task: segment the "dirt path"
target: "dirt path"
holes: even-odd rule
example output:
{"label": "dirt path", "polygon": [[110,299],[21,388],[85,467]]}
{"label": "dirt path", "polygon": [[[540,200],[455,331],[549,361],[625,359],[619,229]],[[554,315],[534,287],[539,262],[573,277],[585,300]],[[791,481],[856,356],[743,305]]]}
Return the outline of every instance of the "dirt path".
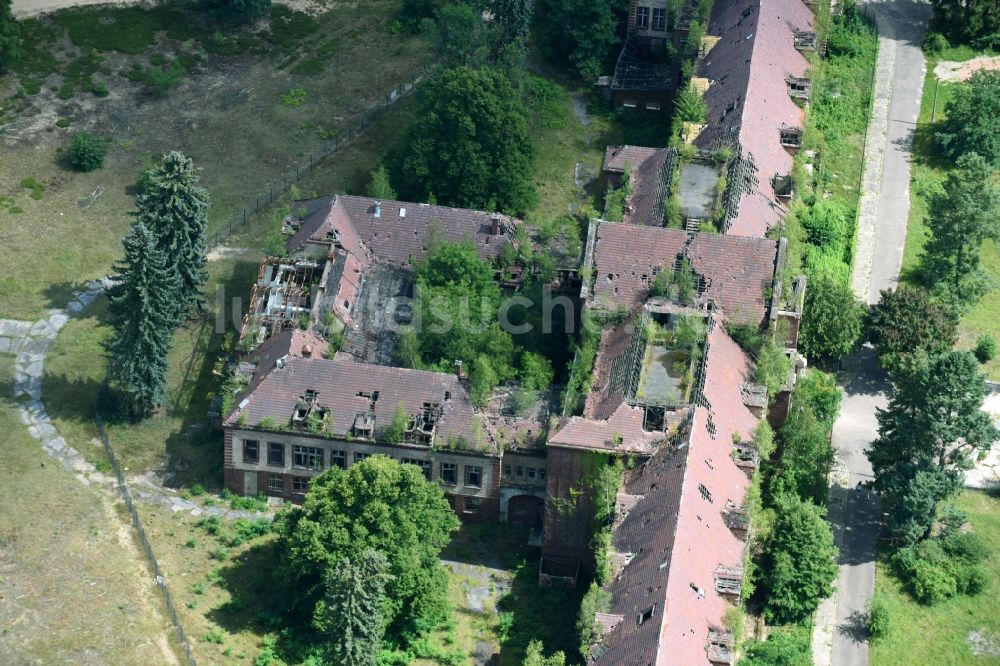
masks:
{"label": "dirt path", "polygon": [[975,72],[983,70],[1000,70],[1000,56],[989,57],[984,56],[965,61],[943,61],[938,63],[934,70],[934,74],[940,81],[964,81],[971,77]]}

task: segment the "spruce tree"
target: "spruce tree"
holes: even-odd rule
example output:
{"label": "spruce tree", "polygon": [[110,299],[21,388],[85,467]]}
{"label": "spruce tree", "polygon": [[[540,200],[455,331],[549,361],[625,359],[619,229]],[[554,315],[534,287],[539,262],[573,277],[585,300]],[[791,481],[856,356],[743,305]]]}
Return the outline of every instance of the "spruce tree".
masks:
{"label": "spruce tree", "polygon": [[0,0],[0,73],[4,73],[19,59],[21,48],[20,27],[12,15],[12,0]]}
{"label": "spruce tree", "polygon": [[173,320],[175,325],[183,321],[191,307],[201,308],[205,302],[202,290],[207,276],[204,238],[207,222],[208,192],[199,186],[198,170],[190,159],[175,150],[164,157],[162,163],[149,171],[147,186],[136,197],[137,211],[133,214],[151,230],[167,259],[167,263],[178,279],[178,289],[173,295],[174,309]]}
{"label": "spruce tree", "polygon": [[168,267],[154,234],[139,220],[123,240],[125,256],[115,267],[114,286],[108,291],[109,311],[115,333],[107,345],[110,362],[110,376],[121,397],[123,410],[132,418],[139,418],[148,414],[164,400],[167,357],[171,342],[171,329],[175,308],[171,300],[177,292],[178,278]]}
{"label": "spruce tree", "polygon": [[330,663],[346,666],[376,666],[386,624],[382,609],[385,599],[385,590],[387,562],[383,555],[368,549],[353,562],[347,557],[342,558],[327,578],[325,606],[328,620],[327,625]]}

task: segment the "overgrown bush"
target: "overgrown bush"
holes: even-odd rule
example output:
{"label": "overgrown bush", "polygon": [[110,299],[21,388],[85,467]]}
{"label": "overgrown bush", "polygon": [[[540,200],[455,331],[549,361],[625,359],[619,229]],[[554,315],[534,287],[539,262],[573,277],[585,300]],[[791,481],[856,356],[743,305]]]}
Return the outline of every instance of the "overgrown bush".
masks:
{"label": "overgrown bush", "polygon": [[989,362],[996,356],[997,346],[995,339],[990,334],[985,334],[978,337],[973,352],[976,358],[979,362],[984,364]]}
{"label": "overgrown bush", "polygon": [[211,16],[218,20],[234,22],[253,22],[262,18],[270,12],[272,4],[271,0],[208,0],[207,7]]}
{"label": "overgrown bush", "polygon": [[939,536],[930,538],[898,551],[892,561],[898,573],[909,586],[917,600],[927,604],[934,604],[958,594],[976,595],[983,590],[989,579],[989,573],[981,564],[989,554],[989,549],[978,535],[952,526],[947,528]]}
{"label": "overgrown bush", "polygon": [[69,149],[69,161],[73,168],[79,171],[86,172],[92,171],[102,167],[108,150],[108,143],[105,138],[88,132],[79,132],[73,135]]}
{"label": "overgrown bush", "polygon": [[892,617],[889,608],[881,598],[876,595],[869,606],[868,623],[868,629],[870,638],[874,643],[889,636],[892,631]]}
{"label": "overgrown bush", "polygon": [[580,654],[585,661],[589,659],[591,645],[601,639],[601,630],[595,620],[595,612],[607,612],[610,608],[612,600],[611,594],[593,582],[581,601],[576,627],[580,642]]}

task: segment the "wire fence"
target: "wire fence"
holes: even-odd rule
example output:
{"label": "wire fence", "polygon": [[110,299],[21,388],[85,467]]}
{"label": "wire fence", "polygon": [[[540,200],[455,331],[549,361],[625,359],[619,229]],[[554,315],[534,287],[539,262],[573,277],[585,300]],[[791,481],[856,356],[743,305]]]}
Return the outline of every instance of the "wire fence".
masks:
{"label": "wire fence", "polygon": [[[190,643],[183,629],[166,582],[145,531],[128,488],[120,465],[116,457],[98,410],[95,405],[93,417],[106,454],[113,468],[117,481],[119,491],[125,502],[133,525],[154,575],[154,579],[162,595],[169,616],[176,631],[186,659],[188,666],[196,666],[196,661],[193,655]],[[104,390],[103,386],[98,402],[100,405]]]}
{"label": "wire fence", "polygon": [[218,225],[206,238],[208,249],[217,246],[234,233],[244,229],[248,223],[258,217],[262,211],[266,211],[271,205],[306,173],[330,156],[335,154],[361,133],[376,119],[396,103],[414,91],[419,83],[426,79],[436,68],[435,64],[420,66],[411,75],[409,80],[388,91],[380,101],[374,103],[353,119],[331,139],[314,151],[278,181],[269,184],[255,196],[247,200],[241,211]]}

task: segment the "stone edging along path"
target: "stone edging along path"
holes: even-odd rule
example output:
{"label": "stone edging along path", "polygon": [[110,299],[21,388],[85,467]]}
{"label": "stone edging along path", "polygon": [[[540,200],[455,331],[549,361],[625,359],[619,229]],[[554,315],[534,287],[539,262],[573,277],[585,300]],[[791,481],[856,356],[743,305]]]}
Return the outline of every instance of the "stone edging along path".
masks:
{"label": "stone edging along path", "polygon": [[[49,316],[34,322],[0,319],[0,353],[15,353],[14,384],[14,399],[18,406],[19,417],[31,436],[41,444],[45,452],[85,485],[97,487],[117,497],[114,475],[102,473],[59,435],[46,411],[42,398],[42,380],[45,358],[50,346],[72,315],[77,315],[87,308],[110,284],[108,278],[87,282],[82,289],[75,292],[68,306],[64,309],[49,310]],[[215,515],[229,520],[260,517],[258,513],[230,510],[216,506],[204,507],[176,495],[152,482],[146,474],[141,480],[142,489],[133,488],[133,496],[144,503],[161,506],[174,512],[183,511],[193,516]]]}

